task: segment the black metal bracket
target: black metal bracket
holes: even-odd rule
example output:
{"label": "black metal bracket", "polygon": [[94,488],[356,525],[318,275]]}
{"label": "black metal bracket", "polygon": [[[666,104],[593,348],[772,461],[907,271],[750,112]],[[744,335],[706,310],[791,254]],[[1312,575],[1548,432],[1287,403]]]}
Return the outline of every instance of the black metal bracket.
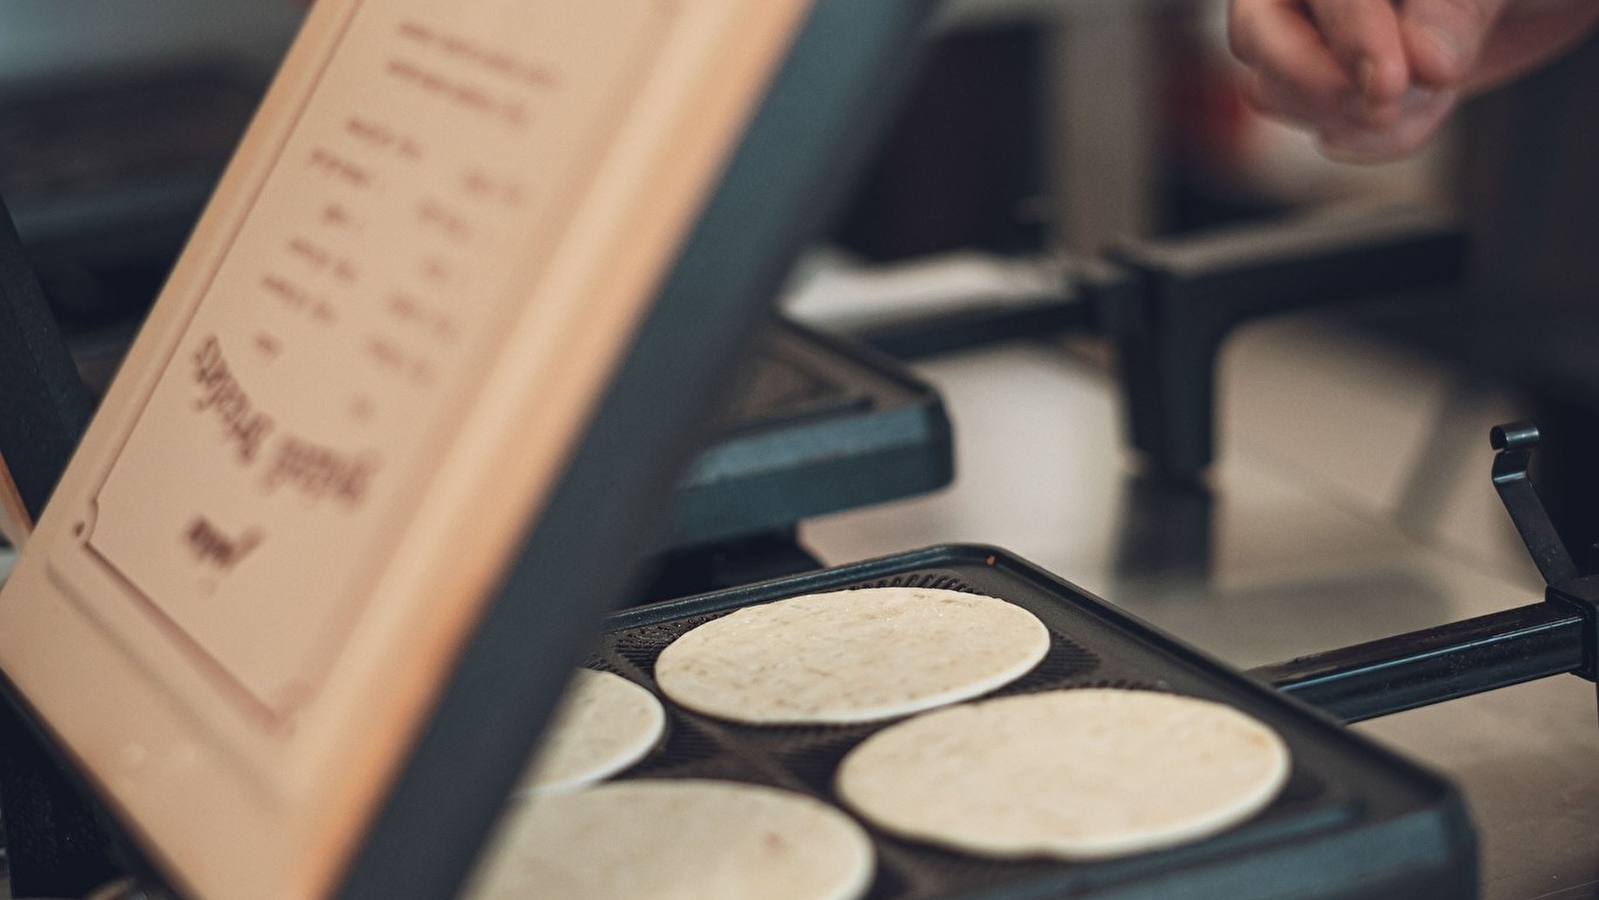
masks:
{"label": "black metal bracket", "polygon": [[1591,681],[1599,681],[1599,575],[1580,569],[1557,532],[1528,474],[1531,453],[1541,440],[1539,429],[1531,423],[1517,422],[1492,428],[1490,441],[1497,452],[1493,467],[1493,483],[1547,585],[1546,603],[1572,611],[1584,619],[1582,664],[1574,673]]}
{"label": "black metal bracket", "polygon": [[1548,593],[1550,605],[1562,605],[1568,607],[1582,618],[1582,664],[1574,673],[1588,680],[1599,682],[1599,576],[1588,576],[1570,581],[1559,586],[1550,586]]}
{"label": "black metal bracket", "polygon": [[1526,422],[1517,422],[1493,428],[1489,438],[1497,451],[1493,471],[1495,487],[1547,584],[1546,606],[1565,609],[1579,616],[1582,623],[1580,632],[1581,662],[1572,672],[1599,685],[1599,576],[1592,573],[1592,553],[1589,561],[1590,571],[1580,570],[1556,530],[1527,472],[1531,453],[1542,438],[1536,426]]}
{"label": "black metal bracket", "polygon": [[1536,426],[1524,421],[1494,427],[1490,433],[1490,441],[1496,453],[1492,469],[1493,484],[1512,521],[1546,583],[1554,585],[1570,581],[1581,574],[1555,528],[1528,474],[1532,451],[1542,438]]}
{"label": "black metal bracket", "polygon": [[1214,458],[1215,368],[1223,344],[1236,327],[1251,320],[1318,306],[1449,287],[1463,275],[1467,241],[1463,226],[1447,217],[1415,210],[1393,208],[1357,213],[1318,213],[1181,236],[1127,243],[1104,260],[1071,260],[1065,264],[1057,294],[1023,301],[975,298],[959,309],[911,317],[862,329],[856,336],[900,359],[913,359],[1008,339],[1084,332],[1104,335],[1114,340],[1119,356],[1119,380],[1130,444],[1143,457],[1145,478],[1184,486],[1198,482]]}
{"label": "black metal bracket", "polygon": [[1251,670],[1250,675],[1347,722],[1362,721],[1577,670],[1582,665],[1584,619],[1573,611],[1545,601],[1469,620],[1305,656]]}
{"label": "black metal bracket", "polygon": [[1492,470],[1493,483],[1548,586],[1544,602],[1447,625],[1300,658],[1252,670],[1251,675],[1349,722],[1359,721],[1568,672],[1592,681],[1599,680],[1599,576],[1582,573],[1556,533],[1543,504],[1528,477],[1528,464],[1541,436],[1534,425],[1517,422],[1493,428],[1489,437],[1496,452]]}
{"label": "black metal bracket", "polygon": [[1467,241],[1461,227],[1447,218],[1411,210],[1394,209],[1356,215],[1323,214],[1205,233],[1190,238],[1149,241],[1124,246],[1113,257],[1140,277],[1144,288],[1132,294],[1130,304],[1103,310],[1101,319],[1119,347],[1122,391],[1132,446],[1144,456],[1148,475],[1174,481],[1191,481],[1201,476],[1214,458],[1215,365],[1222,343],[1234,328],[1250,320],[1311,307],[1449,286],[1463,275]]}

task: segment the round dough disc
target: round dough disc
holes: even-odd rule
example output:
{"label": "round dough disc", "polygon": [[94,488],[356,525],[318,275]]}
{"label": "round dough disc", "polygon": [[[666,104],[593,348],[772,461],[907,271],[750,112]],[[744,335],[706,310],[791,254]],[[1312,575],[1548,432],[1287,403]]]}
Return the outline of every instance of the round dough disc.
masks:
{"label": "round dough disc", "polygon": [[841,723],[872,721],[899,716],[974,697],[1011,682],[1033,668],[1049,650],[1049,631],[1032,613],[1001,599],[948,590],[915,588],[874,588],[807,595],[742,609],[695,628],[667,647],[656,662],[655,677],[666,695],[683,706],[716,717],[757,724]]}
{"label": "round dough disc", "polygon": [[1046,856],[1069,860],[1092,860],[1144,852],[1196,840],[1239,824],[1267,806],[1283,787],[1290,769],[1289,749],[1272,729],[1229,706],[1163,693],[1100,689],[1075,689],[1013,696],[947,709],[896,725],[873,735],[846,755],[836,778],[840,796],[868,820],[903,836],[978,855],[1000,857]]}
{"label": "round dough disc", "polygon": [[861,826],[842,812],[808,796],[765,787],[716,781],[643,779],[610,783],[571,793],[536,798],[503,827],[494,852],[469,897],[473,900],[521,900],[531,897],[571,900],[626,898],[633,900],[748,900],[854,900],[869,890],[874,866],[873,846]]}
{"label": "round dough disc", "polygon": [[665,713],[661,704],[650,691],[615,674],[580,668],[568,688],[532,766],[518,789],[546,793],[567,791],[601,780],[635,765],[658,744],[665,730]]}

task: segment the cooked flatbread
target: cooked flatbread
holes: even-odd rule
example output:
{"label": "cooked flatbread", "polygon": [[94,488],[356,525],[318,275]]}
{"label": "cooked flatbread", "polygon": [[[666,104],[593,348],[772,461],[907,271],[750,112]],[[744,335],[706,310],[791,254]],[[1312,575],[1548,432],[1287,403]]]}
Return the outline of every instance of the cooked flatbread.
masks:
{"label": "cooked flatbread", "polygon": [[869,890],[874,866],[873,846],[862,828],[843,812],[805,795],[754,785],[698,780],[632,780],[607,784],[566,794],[536,798],[503,827],[490,860],[468,896],[472,900],[617,900],[750,900],[854,900]]}
{"label": "cooked flatbread", "polygon": [[665,715],[661,703],[649,691],[615,674],[580,668],[568,688],[546,738],[519,789],[541,793],[569,791],[607,778],[634,765],[659,743],[665,730]]}
{"label": "cooked flatbread", "polygon": [[902,836],[978,855],[1006,858],[1032,856],[1090,860],[1139,853],[1184,843],[1220,832],[1255,815],[1279,793],[1291,769],[1288,748],[1272,729],[1231,707],[1191,698],[1153,692],[1083,689],[1012,696],[943,710],[892,726],[870,737],[845,757],[837,776],[838,794],[869,821]]}
{"label": "cooked flatbread", "polygon": [[742,609],[695,628],[667,647],[656,662],[655,677],[666,695],[683,706],[716,717],[757,724],[864,722],[899,716],[978,696],[1012,681],[1031,670],[1048,652],[1049,631],[1032,613],[1000,599],[948,590],[917,588],[876,588],[807,595]]}

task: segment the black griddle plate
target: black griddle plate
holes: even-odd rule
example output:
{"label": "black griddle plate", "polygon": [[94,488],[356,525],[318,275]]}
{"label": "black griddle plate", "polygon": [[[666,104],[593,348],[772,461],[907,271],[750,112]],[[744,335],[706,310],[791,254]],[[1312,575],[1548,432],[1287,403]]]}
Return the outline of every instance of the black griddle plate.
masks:
{"label": "black griddle plate", "polygon": [[[1118,687],[1168,691],[1226,702],[1273,726],[1289,744],[1294,760],[1291,779],[1279,799],[1254,819],[1216,837],[1177,848],[1113,861],[1076,864],[1047,861],[993,862],[928,847],[874,832],[879,868],[869,898],[1095,898],[1099,900],[1263,900],[1268,897],[1331,900],[1461,900],[1477,896],[1474,838],[1463,807],[1450,784],[1347,731],[1331,720],[1229,669],[1023,561],[985,546],[937,548],[624,612],[612,618],[591,665],[616,672],[660,694],[652,673],[659,651],[690,628],[737,608],[810,592],[869,586],[907,585],[955,589],[1001,597],[1036,613],[1052,632],[1052,649],[1033,672],[989,696],[1078,687]],[[831,788],[834,769],[849,749],[888,723],[845,726],[755,727],[715,720],[677,707],[665,698],[670,729],[664,744],[623,778],[716,778],[778,786],[838,802]]]}
{"label": "black griddle plate", "polygon": [[676,516],[667,546],[690,547],[791,528],[801,519],[924,493],[946,485],[954,475],[950,426],[939,393],[895,360],[847,340],[828,337],[790,322],[778,321],[765,336],[759,356],[747,371],[737,402],[723,415],[721,438],[701,454],[678,487]]}

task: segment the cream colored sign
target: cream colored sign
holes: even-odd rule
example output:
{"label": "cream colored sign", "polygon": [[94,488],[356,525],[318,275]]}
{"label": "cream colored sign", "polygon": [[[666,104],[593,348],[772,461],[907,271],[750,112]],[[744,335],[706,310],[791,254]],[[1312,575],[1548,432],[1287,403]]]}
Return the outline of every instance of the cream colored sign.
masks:
{"label": "cream colored sign", "polygon": [[318,0],[258,116],[0,594],[0,667],[166,877],[187,896],[241,900],[309,900],[335,891],[530,521],[535,521],[764,89],[810,5],[806,0]]}
{"label": "cream colored sign", "polygon": [[[436,2],[364,3],[279,154],[104,482],[82,538],[88,551],[253,718],[279,726],[313,695],[366,595],[394,521],[405,516],[471,385],[469,363],[491,351],[548,234],[568,216],[628,84],[661,36],[670,4],[648,0],[585,0],[581,3],[478,2],[442,15]],[[527,35],[531,40],[496,42],[497,34]]]}

